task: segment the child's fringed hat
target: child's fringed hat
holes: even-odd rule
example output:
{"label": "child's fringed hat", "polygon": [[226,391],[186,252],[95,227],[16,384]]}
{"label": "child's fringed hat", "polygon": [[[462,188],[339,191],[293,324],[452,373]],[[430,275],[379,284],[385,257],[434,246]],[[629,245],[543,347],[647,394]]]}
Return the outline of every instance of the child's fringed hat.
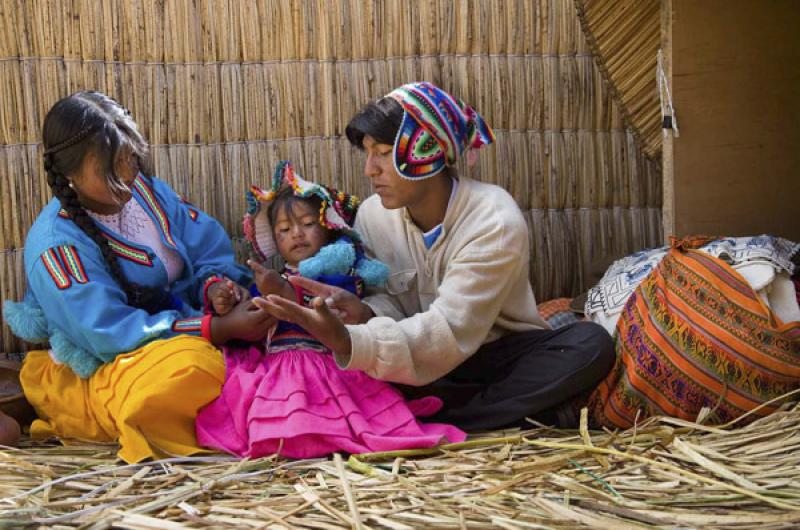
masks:
{"label": "child's fringed hat", "polygon": [[268,215],[268,209],[278,192],[287,186],[292,189],[295,196],[304,198],[314,196],[322,200],[319,220],[321,225],[328,229],[338,231],[358,241],[359,237],[352,227],[360,201],[357,197],[336,190],[330,187],[307,181],[295,172],[290,162],[281,160],[276,167],[270,188],[266,189],[253,185],[247,193],[248,209],[243,222],[245,236],[252,246],[255,253],[264,261],[278,254],[274,240],[272,227]]}

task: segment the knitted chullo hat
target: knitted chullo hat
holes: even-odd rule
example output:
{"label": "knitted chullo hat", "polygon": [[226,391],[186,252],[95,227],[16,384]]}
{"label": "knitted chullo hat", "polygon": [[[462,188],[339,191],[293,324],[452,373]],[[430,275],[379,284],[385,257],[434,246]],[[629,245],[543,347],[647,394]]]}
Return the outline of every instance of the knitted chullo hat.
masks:
{"label": "knitted chullo hat", "polygon": [[252,246],[255,253],[264,261],[278,254],[273,235],[273,231],[268,214],[268,208],[279,191],[285,187],[290,187],[296,197],[319,197],[322,201],[319,220],[321,225],[328,229],[338,231],[358,241],[359,237],[352,227],[360,201],[357,197],[341,192],[329,187],[304,180],[294,170],[290,162],[281,160],[276,167],[270,188],[266,189],[253,185],[247,193],[248,209],[243,222],[245,236]]}
{"label": "knitted chullo hat", "polygon": [[[494,135],[491,129],[473,108],[429,82],[418,82],[404,85],[390,92],[387,96],[397,101],[404,109],[404,116],[394,144],[394,167],[402,177],[409,179],[424,179],[439,173],[446,166],[453,165],[463,155],[493,142]],[[475,161],[470,156],[470,163]]]}

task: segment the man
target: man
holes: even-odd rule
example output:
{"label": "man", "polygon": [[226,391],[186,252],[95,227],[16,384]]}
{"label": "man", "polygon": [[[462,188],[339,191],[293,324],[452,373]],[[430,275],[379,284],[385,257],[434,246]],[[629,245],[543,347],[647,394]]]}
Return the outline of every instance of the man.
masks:
{"label": "man", "polygon": [[522,424],[527,417],[571,427],[577,420],[565,401],[594,387],[614,364],[613,342],[603,328],[589,322],[551,331],[539,315],[529,280],[529,243],[527,226],[513,198],[500,187],[457,176],[452,168],[455,162],[494,140],[491,130],[472,108],[430,83],[407,84],[365,107],[351,121],[346,130],[349,141],[367,153],[365,172],[376,192],[359,209],[355,228],[363,237],[365,247],[392,270],[385,292],[372,294],[361,301],[352,294],[299,277],[291,281],[318,297],[309,309],[273,295],[255,302],[278,318],[293,321],[309,331],[333,351],[340,368],[362,370],[377,378],[401,384],[408,395],[438,395],[446,405],[432,420],[452,423],[466,430],[490,429]]}

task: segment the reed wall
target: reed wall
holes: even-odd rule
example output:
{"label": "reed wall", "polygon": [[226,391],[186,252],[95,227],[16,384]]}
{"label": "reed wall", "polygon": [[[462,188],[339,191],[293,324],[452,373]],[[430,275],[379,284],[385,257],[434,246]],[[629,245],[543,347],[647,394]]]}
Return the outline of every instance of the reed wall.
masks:
{"label": "reed wall", "polygon": [[[635,133],[642,149],[649,157],[659,157],[662,147],[662,127],[661,102],[657,77],[658,55],[661,44],[662,17],[661,0],[575,0],[578,16],[590,47],[597,57],[597,63],[623,113],[625,122]],[[664,104],[668,104],[670,95],[662,82]]]}
{"label": "reed wall", "polygon": [[[40,127],[47,109],[58,99],[78,89],[95,89],[112,95],[129,108],[151,144],[153,170],[196,205],[219,219],[239,242],[246,187],[267,181],[277,160],[290,159],[304,176],[365,196],[371,192],[363,173],[363,154],[350,147],[343,135],[348,119],[365,103],[408,81],[431,80],[473,105],[496,130],[497,144],[481,151],[478,164],[462,173],[504,187],[513,194],[529,223],[532,248],[531,280],[538,299],[576,294],[587,286],[590,263],[661,243],[661,183],[658,162],[646,156],[607,86],[583,34],[573,0],[383,0],[28,0],[0,0],[0,257],[0,297],[21,299],[25,284],[22,255],[26,232],[50,196],[41,162]],[[24,349],[2,325],[2,352]]]}

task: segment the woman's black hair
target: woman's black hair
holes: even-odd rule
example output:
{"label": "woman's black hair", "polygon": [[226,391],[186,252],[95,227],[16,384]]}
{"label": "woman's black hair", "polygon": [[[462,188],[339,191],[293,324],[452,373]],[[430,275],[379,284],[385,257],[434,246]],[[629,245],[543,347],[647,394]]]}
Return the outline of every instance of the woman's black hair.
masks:
{"label": "woman's black hair", "polygon": [[130,191],[117,174],[115,169],[120,158],[132,153],[142,168],[147,158],[148,146],[128,111],[112,98],[95,91],[80,91],[60,100],[49,111],[43,124],[44,163],[49,187],[71,218],[99,247],[112,275],[126,293],[129,305],[143,309],[152,314],[172,307],[172,299],[164,289],[142,286],[128,280],[122,270],[116,256],[94,220],[90,217],[79,200],[67,177],[76,173],[89,153],[95,154],[100,163],[112,195],[117,198]]}
{"label": "woman's black hair", "polygon": [[[291,187],[283,187],[275,196],[268,208],[267,215],[271,226],[274,231],[276,221],[278,214],[282,212],[289,216],[293,216],[293,209],[295,204],[305,204],[310,205],[318,215],[322,208],[322,199],[316,195],[310,195],[306,197],[302,197],[295,195]],[[335,239],[339,235],[337,230],[333,230],[321,225],[327,234],[327,241],[329,242]]]}
{"label": "woman's black hair", "polygon": [[383,97],[368,104],[351,119],[345,130],[346,135],[351,144],[363,150],[363,140],[366,135],[371,136],[378,143],[390,145],[394,145],[396,137],[402,123],[404,111],[401,105],[394,99],[387,97]]}

